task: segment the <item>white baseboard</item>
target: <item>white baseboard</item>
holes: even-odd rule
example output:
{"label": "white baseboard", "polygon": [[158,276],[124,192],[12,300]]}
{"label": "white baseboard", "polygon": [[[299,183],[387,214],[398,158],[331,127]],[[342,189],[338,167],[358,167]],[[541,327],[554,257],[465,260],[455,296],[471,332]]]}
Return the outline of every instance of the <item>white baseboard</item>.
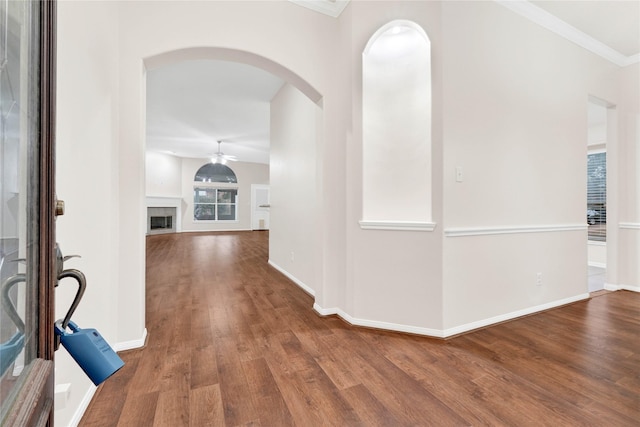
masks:
{"label": "white baseboard", "polygon": [[401,332],[434,337],[444,338],[441,330],[426,328],[409,325],[397,324],[388,322],[363,319],[353,317],[339,308],[324,309],[315,303],[313,307],[315,311],[324,316],[331,315],[337,315],[347,322],[352,325]]}
{"label": "white baseboard", "polygon": [[323,316],[332,315],[337,315],[349,323],[353,325],[414,334],[440,338],[446,338],[477,329],[520,317],[590,298],[590,294],[586,293],[559,300],[496,316],[447,329],[434,329],[365,319],[356,318],[338,308],[325,309],[314,303],[314,310]]}
{"label": "white baseboard", "polygon": [[196,230],[181,230],[180,233],[200,233],[219,232],[228,232],[249,231],[254,231],[249,228],[238,228],[224,229],[220,228],[222,229],[218,229]]}
{"label": "white baseboard", "polygon": [[268,263],[270,265],[284,275],[311,296],[315,296],[315,291],[311,288],[301,281],[284,269],[276,264],[271,260],[269,258]]}
{"label": "white baseboard", "polygon": [[640,292],[640,286],[624,285],[625,284],[617,285],[616,285],[605,283],[604,288],[605,290],[612,291],[624,290],[636,292]]}
{"label": "white baseboard", "polygon": [[83,397],[79,405],[69,423],[67,427],[77,427],[80,423],[81,420],[93,397],[97,389],[97,388],[94,384],[90,384],[89,388]]}
{"label": "white baseboard", "polygon": [[147,333],[147,329],[144,328],[142,336],[140,339],[131,340],[117,343],[113,345],[113,349],[117,352],[140,348],[144,346],[146,342]]}
{"label": "white baseboard", "polygon": [[534,306],[508,313],[481,320],[447,329],[444,332],[444,336],[448,337],[503,322],[561,306],[575,302],[587,299],[590,297],[590,293],[583,293],[575,296],[554,301],[547,303]]}

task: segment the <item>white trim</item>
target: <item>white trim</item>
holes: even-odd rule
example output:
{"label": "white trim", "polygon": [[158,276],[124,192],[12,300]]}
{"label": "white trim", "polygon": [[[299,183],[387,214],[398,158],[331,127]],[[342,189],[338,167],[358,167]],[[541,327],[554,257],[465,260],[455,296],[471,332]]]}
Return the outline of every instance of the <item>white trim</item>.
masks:
{"label": "white trim", "polygon": [[640,230],[640,223],[634,222],[620,222],[619,224],[619,228],[622,229],[635,229]]}
{"label": "white trim", "polygon": [[640,62],[640,53],[629,56],[624,55],[576,28],[552,14],[526,0],[494,0],[495,2],[564,38],[619,66],[623,67]]}
{"label": "white trim", "polygon": [[444,330],[444,335],[447,337],[470,331],[495,324],[525,316],[539,312],[590,298],[589,292],[571,297],[562,299],[539,305],[530,307],[478,321],[473,322]]}
{"label": "white trim", "polygon": [[308,294],[315,297],[315,291],[284,269],[276,264],[272,260],[268,259],[268,264],[284,275],[298,286]]}
{"label": "white trim", "polygon": [[73,415],[67,427],[77,427],[80,423],[80,422],[90,403],[98,387],[91,383],[89,388],[83,397],[81,401]]}
{"label": "white trim", "polygon": [[350,324],[353,325],[393,331],[409,333],[426,336],[445,338],[442,330],[419,327],[410,325],[397,324],[388,322],[378,321],[356,318],[349,315],[349,314],[338,308],[324,309],[316,303],[314,303],[313,309],[322,316],[333,315],[337,315]]}
{"label": "white trim", "polygon": [[640,286],[635,286],[622,284],[620,285],[616,285],[605,283],[604,288],[605,290],[612,291],[625,290],[635,292],[640,292]]}
{"label": "white trim", "polygon": [[592,240],[588,240],[588,245],[591,246],[602,246],[606,247],[606,242]]}
{"label": "white trim", "polygon": [[288,0],[291,2],[300,6],[319,12],[332,17],[337,18],[341,14],[348,4],[350,0]]}
{"label": "white trim", "polygon": [[398,19],[387,23],[381,27],[370,37],[368,42],[363,51],[363,56],[369,55],[370,50],[380,36],[384,34],[391,29],[395,27],[406,27],[410,28],[419,34],[430,48],[430,40],[424,29],[419,25],[415,22],[403,19]]}
{"label": "white trim", "polygon": [[589,267],[594,267],[606,269],[606,263],[595,262],[589,261],[588,264]]}
{"label": "white trim", "polygon": [[433,232],[437,223],[416,221],[382,221],[360,220],[359,223],[361,229],[372,230],[390,230],[413,231],[426,231]]}
{"label": "white trim", "polygon": [[226,232],[247,231],[253,231],[253,230],[245,228],[240,228],[236,229],[204,229],[184,230],[181,232],[186,233],[199,233],[218,232]]}
{"label": "white trim", "polygon": [[117,343],[112,346],[115,352],[130,350],[140,348],[145,346],[147,335],[147,331],[146,327],[143,331],[142,337],[138,339],[127,341]]}
{"label": "white trim", "polygon": [[485,235],[510,234],[533,233],[572,231],[586,231],[588,226],[585,224],[560,224],[556,225],[535,225],[523,226],[501,227],[486,227],[464,228],[449,228],[444,230],[445,237],[459,237]]}
{"label": "white trim", "polygon": [[442,338],[446,338],[513,319],[568,304],[590,298],[589,292],[572,297],[566,298],[508,313],[477,321],[447,329],[441,330],[372,320],[355,318],[338,308],[324,309],[315,302],[313,307],[316,312],[323,316],[332,315],[336,315],[353,325],[414,334]]}

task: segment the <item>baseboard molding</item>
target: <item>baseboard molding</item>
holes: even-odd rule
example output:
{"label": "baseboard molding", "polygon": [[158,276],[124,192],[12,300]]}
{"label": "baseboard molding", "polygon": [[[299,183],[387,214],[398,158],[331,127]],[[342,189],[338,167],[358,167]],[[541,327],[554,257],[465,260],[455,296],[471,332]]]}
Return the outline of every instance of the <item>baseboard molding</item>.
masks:
{"label": "baseboard molding", "polygon": [[276,264],[269,258],[268,264],[285,276],[299,287],[308,294],[315,297],[315,291],[304,283],[291,274],[283,268]]}
{"label": "baseboard molding", "polygon": [[584,293],[575,296],[553,301],[504,314],[447,329],[444,332],[445,337],[448,337],[471,331],[518,318],[547,310],[590,298],[590,293]]}
{"label": "baseboard molding", "polygon": [[90,384],[89,388],[83,397],[71,420],[70,421],[68,427],[77,427],[80,423],[80,422],[92,399],[96,392],[97,388],[94,384]]}
{"label": "baseboard molding", "polygon": [[235,229],[219,229],[199,230],[183,230],[178,233],[200,233],[221,232],[227,232],[248,231],[254,231],[249,228],[239,228]]}
{"label": "baseboard molding", "polygon": [[350,315],[339,308],[332,308],[328,309],[320,307],[317,303],[313,305],[314,310],[322,316],[337,315],[351,325],[408,333],[439,338],[447,338],[467,332],[503,322],[532,314],[586,299],[590,297],[589,293],[576,295],[576,296],[554,301],[520,310],[465,324],[451,328],[441,330],[387,322],[356,318]]}
{"label": "baseboard molding", "polygon": [[410,325],[406,325],[387,322],[356,318],[338,308],[325,309],[314,303],[313,309],[322,316],[337,315],[348,323],[352,325],[399,332],[409,333],[413,334],[443,338],[441,330],[419,327]]}
{"label": "baseboard molding", "polygon": [[130,350],[144,347],[146,342],[147,334],[147,330],[148,329],[144,328],[142,336],[140,339],[131,340],[117,343],[113,345],[113,348],[116,352]]}
{"label": "baseboard molding", "polygon": [[625,284],[616,285],[605,283],[604,288],[605,290],[610,291],[614,291],[625,290],[635,292],[640,292],[640,286],[625,285]]}

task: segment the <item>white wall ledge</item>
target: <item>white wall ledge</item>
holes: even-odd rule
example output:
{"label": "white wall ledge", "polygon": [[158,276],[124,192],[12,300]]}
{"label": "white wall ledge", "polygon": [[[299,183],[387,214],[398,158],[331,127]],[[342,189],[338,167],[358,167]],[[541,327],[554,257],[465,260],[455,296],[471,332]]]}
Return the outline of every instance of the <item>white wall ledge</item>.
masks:
{"label": "white wall ledge", "polygon": [[361,220],[359,223],[361,229],[368,230],[384,230],[417,231],[426,231],[430,232],[435,231],[436,223],[415,221],[381,221]]}
{"label": "white wall ledge", "polygon": [[619,224],[619,228],[622,229],[633,229],[640,230],[640,223],[632,222],[620,222]]}
{"label": "white wall ledge", "polygon": [[513,234],[532,233],[555,232],[578,231],[586,231],[588,227],[586,224],[559,224],[555,225],[535,225],[523,226],[501,227],[485,227],[463,228],[448,228],[444,230],[445,237],[460,237],[486,235]]}

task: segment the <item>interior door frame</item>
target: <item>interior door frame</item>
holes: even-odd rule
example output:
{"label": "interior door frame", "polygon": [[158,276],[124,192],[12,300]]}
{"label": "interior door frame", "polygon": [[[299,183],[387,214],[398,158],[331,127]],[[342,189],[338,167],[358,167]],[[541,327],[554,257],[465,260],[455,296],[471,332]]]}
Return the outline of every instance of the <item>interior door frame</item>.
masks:
{"label": "interior door frame", "polygon": [[[270,192],[270,184],[251,184],[251,230],[267,230],[271,227],[269,226],[270,214],[270,206],[258,206],[256,198],[256,190],[267,190],[267,192]],[[266,213],[267,219],[267,224],[265,228],[260,228],[256,223],[258,209],[260,209]]]}
{"label": "interior door frame", "polygon": [[27,366],[20,377],[16,397],[8,413],[3,425],[10,426],[53,426],[54,404],[54,293],[56,280],[54,252],[55,244],[55,124],[56,38],[56,0],[39,1],[39,59],[40,63],[39,84],[39,174],[38,178],[39,192],[39,212],[38,225],[39,229],[38,296],[37,324],[38,332],[36,359]]}

